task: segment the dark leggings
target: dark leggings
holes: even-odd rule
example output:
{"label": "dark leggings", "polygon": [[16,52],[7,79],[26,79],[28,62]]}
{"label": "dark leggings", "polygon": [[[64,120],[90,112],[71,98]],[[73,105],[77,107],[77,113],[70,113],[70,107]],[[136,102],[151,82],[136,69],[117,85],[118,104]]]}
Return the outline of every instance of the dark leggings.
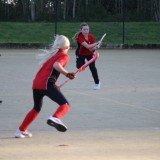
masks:
{"label": "dark leggings", "polygon": [[[88,61],[93,58],[93,54],[88,56],[84,56],[79,54],[76,54],[76,66],[78,70],[82,65],[86,64],[85,63],[85,59],[89,60]],[[99,79],[97,69],[95,65],[95,62],[92,62],[89,66],[91,72],[94,80],[95,84],[99,84]]]}
{"label": "dark leggings", "polygon": [[60,105],[67,104],[65,103],[69,104],[67,100],[61,92],[56,86],[56,85],[50,83],[50,84],[47,85],[47,90],[42,90],[34,89],[33,92],[34,107],[33,107],[37,112],[41,112],[40,111],[42,107],[43,101],[43,97],[46,96],[48,97],[55,102]]}

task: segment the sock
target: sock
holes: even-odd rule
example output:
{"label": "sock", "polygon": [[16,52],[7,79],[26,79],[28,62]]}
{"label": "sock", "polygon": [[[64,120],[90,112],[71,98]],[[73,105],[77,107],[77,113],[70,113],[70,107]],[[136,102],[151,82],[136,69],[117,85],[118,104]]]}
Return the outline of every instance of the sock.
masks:
{"label": "sock", "polygon": [[40,113],[35,110],[33,108],[32,110],[27,113],[29,114],[27,114],[19,128],[20,131],[26,131],[31,124],[37,117],[39,114]]}
{"label": "sock", "polygon": [[59,118],[60,119],[65,115],[67,114],[70,109],[70,106],[68,104],[64,104],[60,106],[59,106],[55,113],[54,112],[53,117]]}

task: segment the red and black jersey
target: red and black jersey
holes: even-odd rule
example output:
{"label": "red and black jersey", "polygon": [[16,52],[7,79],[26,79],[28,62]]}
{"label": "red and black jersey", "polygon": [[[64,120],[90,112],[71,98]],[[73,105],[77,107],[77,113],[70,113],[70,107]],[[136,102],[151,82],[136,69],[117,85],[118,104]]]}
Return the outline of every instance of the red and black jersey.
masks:
{"label": "red and black jersey", "polygon": [[57,80],[60,74],[61,73],[56,70],[55,70],[53,66],[55,62],[61,63],[60,64],[64,67],[66,66],[69,60],[69,55],[63,52],[63,50],[59,50],[57,53],[45,62],[36,75],[35,79],[33,81],[32,89],[39,89],[46,90],[47,88],[47,83],[50,82],[55,83]]}
{"label": "red and black jersey", "polygon": [[[88,39],[87,41],[82,33],[81,33],[78,35],[77,42],[81,44],[84,42],[89,43],[87,44],[91,44],[95,43],[95,39],[93,35],[90,33],[88,35]],[[79,54],[87,56],[88,55],[94,54],[93,53],[93,51],[91,51],[83,46],[84,45],[80,45],[80,47]]]}

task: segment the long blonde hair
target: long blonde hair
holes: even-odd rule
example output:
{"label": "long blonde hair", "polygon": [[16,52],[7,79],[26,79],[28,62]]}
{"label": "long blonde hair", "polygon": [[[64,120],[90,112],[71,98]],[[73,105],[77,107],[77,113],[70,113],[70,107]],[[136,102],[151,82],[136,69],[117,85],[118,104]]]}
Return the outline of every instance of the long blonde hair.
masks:
{"label": "long blonde hair", "polygon": [[50,47],[47,51],[46,49],[44,50],[40,50],[40,51],[36,56],[36,58],[39,62],[38,61],[39,65],[43,65],[44,63],[45,62],[56,53],[57,53],[59,49],[63,50],[70,46],[70,42],[68,38],[66,36],[62,35],[56,35],[54,39],[54,40],[50,46]]}
{"label": "long blonde hair", "polygon": [[84,26],[90,26],[85,22],[84,22],[80,24],[80,30],[74,34],[75,35],[71,38],[75,41],[76,41],[78,37],[78,36],[81,32],[81,31]]}

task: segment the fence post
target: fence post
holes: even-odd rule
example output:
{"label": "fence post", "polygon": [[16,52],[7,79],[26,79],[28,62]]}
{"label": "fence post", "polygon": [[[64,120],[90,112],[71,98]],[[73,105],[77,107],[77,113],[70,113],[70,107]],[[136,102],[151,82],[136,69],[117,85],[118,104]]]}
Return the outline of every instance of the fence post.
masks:
{"label": "fence post", "polygon": [[55,9],[56,7],[55,14],[55,36],[57,33],[57,14],[58,8],[57,10],[58,5],[57,4],[57,0],[55,2]]}
{"label": "fence post", "polygon": [[125,18],[124,5],[124,0],[122,0],[122,27],[123,25],[122,29],[123,27],[122,32],[123,33],[122,40],[122,44],[124,44],[125,30]]}

